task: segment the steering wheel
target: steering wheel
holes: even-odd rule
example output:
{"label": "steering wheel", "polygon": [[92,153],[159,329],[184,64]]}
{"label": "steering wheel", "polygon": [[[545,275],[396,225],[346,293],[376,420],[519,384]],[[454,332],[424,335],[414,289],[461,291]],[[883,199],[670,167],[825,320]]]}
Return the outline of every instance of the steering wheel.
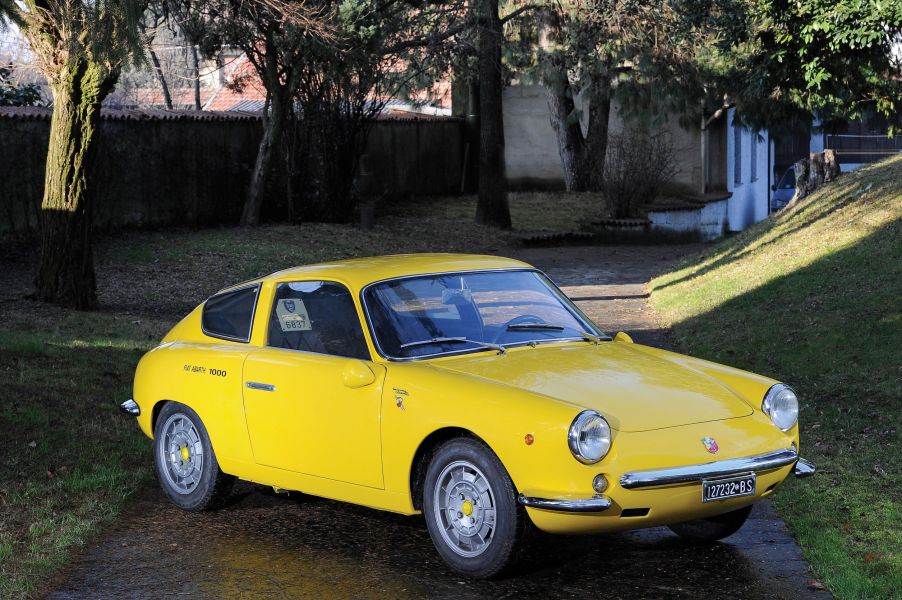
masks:
{"label": "steering wheel", "polygon": [[491,343],[497,343],[505,334],[509,333],[508,328],[513,325],[531,323],[545,323],[544,319],[535,315],[528,314],[526,315],[522,315],[512,318],[502,325],[500,329],[493,338]]}

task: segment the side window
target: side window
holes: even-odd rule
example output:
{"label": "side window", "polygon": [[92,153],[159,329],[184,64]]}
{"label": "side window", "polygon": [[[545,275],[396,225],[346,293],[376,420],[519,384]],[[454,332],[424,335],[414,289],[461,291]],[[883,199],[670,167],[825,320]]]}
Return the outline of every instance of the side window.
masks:
{"label": "side window", "polygon": [[255,285],[237,290],[227,292],[213,296],[206,301],[202,310],[202,330],[209,336],[247,343],[250,339],[253,319],[259,287]]}
{"label": "side window", "polygon": [[268,346],[368,360],[370,356],[365,342],[361,324],[350,293],[343,285],[334,282],[316,281],[280,283],[277,287],[269,322]]}

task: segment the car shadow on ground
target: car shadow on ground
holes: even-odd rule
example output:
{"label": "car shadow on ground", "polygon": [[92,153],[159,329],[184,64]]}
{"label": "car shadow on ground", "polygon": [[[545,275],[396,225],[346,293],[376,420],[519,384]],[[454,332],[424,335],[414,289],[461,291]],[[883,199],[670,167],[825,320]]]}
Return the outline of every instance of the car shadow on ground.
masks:
{"label": "car shadow on ground", "polygon": [[502,577],[488,581],[466,580],[449,571],[434,550],[422,517],[396,515],[300,494],[276,495],[269,489],[242,483],[226,507],[211,513],[187,513],[172,507],[155,488],[147,491],[132,507],[123,520],[104,535],[62,574],[49,598],[114,597],[171,597],[183,595],[200,598],[313,598],[350,597],[435,598],[582,597],[601,594],[609,598],[670,598],[693,597],[790,598],[796,595],[762,584],[756,564],[729,542],[700,547],[683,542],[662,528],[605,536],[553,536],[532,530],[520,564]]}

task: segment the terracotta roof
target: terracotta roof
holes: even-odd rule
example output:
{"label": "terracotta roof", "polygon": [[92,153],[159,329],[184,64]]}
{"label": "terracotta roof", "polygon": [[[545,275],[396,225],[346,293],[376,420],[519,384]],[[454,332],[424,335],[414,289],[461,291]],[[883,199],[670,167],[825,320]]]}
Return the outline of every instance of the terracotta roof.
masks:
{"label": "terracotta roof", "polygon": [[[204,110],[221,111],[227,111],[241,102],[254,101],[264,102],[266,98],[266,91],[252,64],[246,57],[242,56],[234,67],[229,78],[229,85],[223,85],[204,105]],[[238,86],[233,84],[240,82]]]}
{"label": "terracotta roof", "polygon": [[[103,104],[112,108],[133,107],[165,107],[165,102],[162,91],[158,86],[154,88],[137,88],[121,92],[116,90],[103,100]],[[186,87],[170,88],[170,94],[173,106],[177,108],[191,109],[194,105],[194,89]],[[205,86],[200,87],[201,105],[205,105],[213,95],[214,90]]]}
{"label": "terracotta roof", "polygon": [[[101,108],[101,119],[119,121],[130,120],[135,121],[152,120],[217,121],[235,121],[256,120],[260,119],[260,114],[235,111],[222,112],[218,111],[176,110],[171,111],[160,109],[117,109]],[[47,107],[0,107],[0,119],[35,120],[49,120],[52,114],[52,109]]]}

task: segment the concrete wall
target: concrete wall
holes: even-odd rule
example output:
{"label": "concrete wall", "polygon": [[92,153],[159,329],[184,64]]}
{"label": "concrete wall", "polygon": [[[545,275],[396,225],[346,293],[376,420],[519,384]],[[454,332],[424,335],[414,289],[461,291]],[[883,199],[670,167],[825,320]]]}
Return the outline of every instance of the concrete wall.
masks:
{"label": "concrete wall", "polygon": [[539,85],[515,85],[505,88],[503,95],[503,112],[504,120],[506,172],[509,183],[515,187],[524,187],[533,186],[563,189],[563,174],[556,137],[551,125],[544,88]]}
{"label": "concrete wall", "polygon": [[[504,95],[505,156],[508,181],[514,186],[534,185],[563,188],[563,175],[556,137],[552,128],[544,88],[539,85],[518,85],[506,87]],[[697,129],[684,130],[674,118],[663,122],[658,126],[673,144],[678,171],[673,182],[691,192],[700,192],[702,179],[700,136]],[[621,107],[615,103],[612,108],[608,130],[612,135],[622,133],[625,125]],[[587,127],[583,102],[577,97],[576,104],[581,113],[583,129]]]}
{"label": "concrete wall", "polygon": [[679,234],[697,234],[700,241],[710,241],[722,237],[727,227],[728,199],[724,199],[706,203],[698,208],[688,208],[665,210],[650,210],[647,215],[652,230],[668,235]]}
{"label": "concrete wall", "polygon": [[[673,147],[676,173],[672,183],[688,193],[699,193],[702,187],[701,146],[700,132],[698,128],[685,129],[678,123],[676,118],[670,118],[659,123],[655,127],[660,135],[666,137]],[[621,115],[623,108],[614,102],[609,123],[609,135],[622,134],[625,128],[630,126],[629,121]]]}
{"label": "concrete wall", "polygon": [[[238,223],[262,131],[259,117],[246,114],[151,111],[105,111],[101,124],[94,182],[94,221],[98,231],[124,226],[153,226],[169,224],[209,225]],[[462,161],[462,122],[452,119],[383,120],[374,126],[366,153],[372,174],[369,188],[378,194],[454,194],[459,190]],[[37,232],[50,122],[48,109],[0,109],[0,236],[30,236]]]}

